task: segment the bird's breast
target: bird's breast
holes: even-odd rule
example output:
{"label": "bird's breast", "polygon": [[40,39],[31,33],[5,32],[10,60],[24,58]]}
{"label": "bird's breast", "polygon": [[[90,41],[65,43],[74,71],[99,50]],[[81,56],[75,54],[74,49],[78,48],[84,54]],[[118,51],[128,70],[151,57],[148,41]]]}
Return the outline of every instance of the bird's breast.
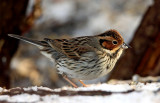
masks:
{"label": "bird's breast", "polygon": [[75,78],[83,80],[89,80],[97,78],[103,76],[107,74],[112,70],[114,66],[117,61],[117,58],[115,58],[113,59],[110,55],[109,57],[106,53],[100,52],[89,52],[82,54],[79,60],[69,59],[71,58],[65,57],[59,58],[57,62],[57,67],[58,71],[62,74],[63,73],[67,75],[68,77]]}

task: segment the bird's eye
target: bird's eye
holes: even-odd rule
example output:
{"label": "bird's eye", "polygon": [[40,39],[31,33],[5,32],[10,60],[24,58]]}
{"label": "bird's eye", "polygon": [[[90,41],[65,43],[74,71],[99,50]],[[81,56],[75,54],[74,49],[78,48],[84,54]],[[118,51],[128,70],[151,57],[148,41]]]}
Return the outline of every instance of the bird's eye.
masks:
{"label": "bird's eye", "polygon": [[118,42],[114,40],[111,42],[115,45],[119,44],[118,43]]}

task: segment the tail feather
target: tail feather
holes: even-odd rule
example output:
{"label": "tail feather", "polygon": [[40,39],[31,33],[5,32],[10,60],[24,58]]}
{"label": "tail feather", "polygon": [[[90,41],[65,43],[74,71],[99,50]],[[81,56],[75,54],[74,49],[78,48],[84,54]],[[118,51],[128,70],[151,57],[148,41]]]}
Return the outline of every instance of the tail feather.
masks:
{"label": "tail feather", "polygon": [[18,39],[22,40],[23,41],[27,42],[36,46],[40,48],[41,48],[45,47],[43,46],[46,45],[46,43],[44,44],[45,41],[40,41],[34,40],[24,37],[18,35],[12,34],[8,34],[8,36]]}

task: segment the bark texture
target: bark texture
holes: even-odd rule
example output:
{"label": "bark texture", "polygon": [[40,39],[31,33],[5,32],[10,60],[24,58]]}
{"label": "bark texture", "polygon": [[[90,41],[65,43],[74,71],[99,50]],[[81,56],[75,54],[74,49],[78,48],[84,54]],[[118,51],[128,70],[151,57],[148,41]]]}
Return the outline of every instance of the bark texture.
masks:
{"label": "bark texture", "polygon": [[155,76],[160,75],[160,0],[154,0],[154,1],[153,5],[150,6],[144,15],[140,24],[138,28],[135,33],[134,37],[130,44],[132,48],[126,50],[124,54],[121,58],[117,64],[110,77],[110,78],[115,79],[130,79],[134,74],[138,74],[142,76],[146,76],[150,75]]}
{"label": "bark texture", "polygon": [[16,51],[18,46],[18,40],[10,38],[7,34],[12,33],[17,34],[19,35],[23,33],[23,26],[22,26],[24,22],[26,14],[26,9],[28,4],[28,0],[0,0],[0,87],[10,88],[10,70],[9,66],[11,59]]}

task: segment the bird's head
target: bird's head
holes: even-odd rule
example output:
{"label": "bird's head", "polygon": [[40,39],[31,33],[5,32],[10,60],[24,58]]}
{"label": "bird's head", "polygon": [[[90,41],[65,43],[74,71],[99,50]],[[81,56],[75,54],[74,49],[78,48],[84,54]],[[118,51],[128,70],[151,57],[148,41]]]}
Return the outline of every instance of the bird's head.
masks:
{"label": "bird's head", "polygon": [[111,53],[115,53],[117,50],[122,49],[127,49],[129,46],[125,43],[123,38],[119,32],[115,30],[109,30],[101,34],[97,35],[97,36],[99,40],[100,46],[104,49],[110,52]]}

